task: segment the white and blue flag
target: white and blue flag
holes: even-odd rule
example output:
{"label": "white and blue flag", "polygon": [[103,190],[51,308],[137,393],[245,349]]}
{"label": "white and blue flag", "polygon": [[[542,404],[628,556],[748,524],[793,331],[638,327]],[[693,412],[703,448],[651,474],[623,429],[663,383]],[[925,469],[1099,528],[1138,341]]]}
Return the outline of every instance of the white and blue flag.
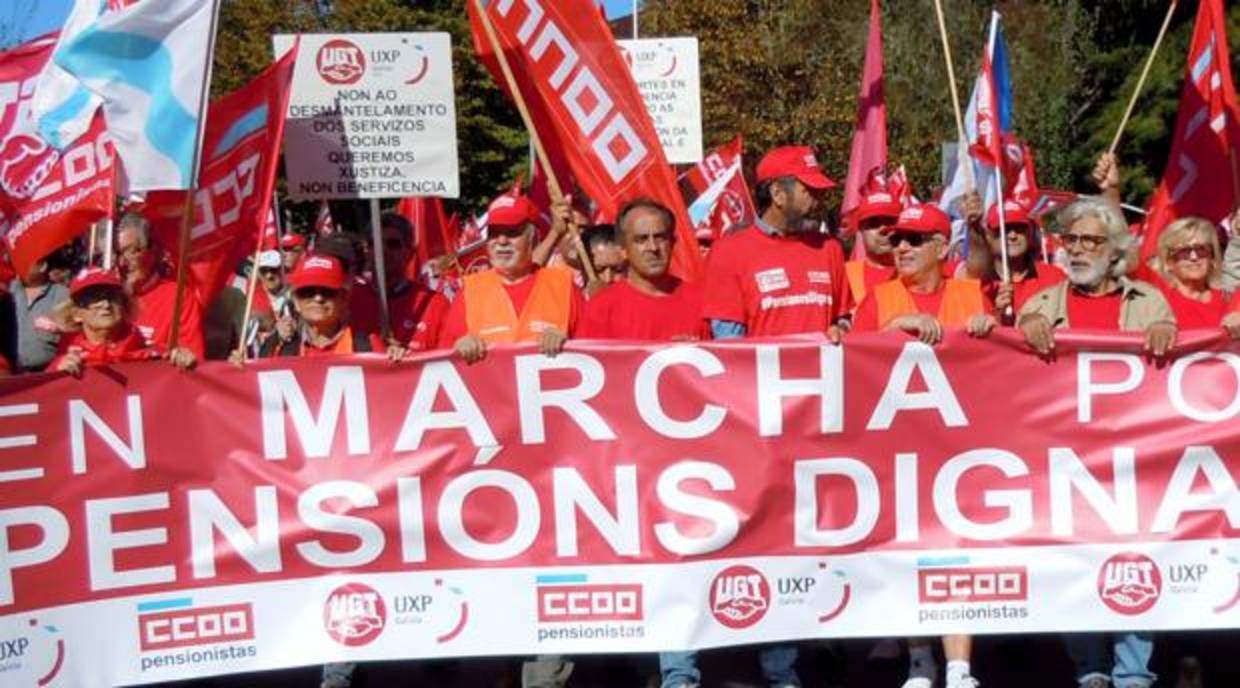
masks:
{"label": "white and blue flag", "polygon": [[124,169],[129,192],[193,188],[195,181],[194,161],[205,103],[204,82],[210,57],[212,25],[217,0],[145,0],[120,11],[104,13],[56,50],[53,61],[101,98],[109,131]]}
{"label": "white and blue flag", "polygon": [[[77,78],[65,71],[52,60],[48,62],[39,77],[31,103],[31,115],[30,124],[36,133],[53,148],[62,151],[73,143],[90,128],[94,116],[102,100],[82,84]],[[108,8],[107,0],[76,0],[59,34],[56,52],[69,43],[84,30],[93,25]]]}

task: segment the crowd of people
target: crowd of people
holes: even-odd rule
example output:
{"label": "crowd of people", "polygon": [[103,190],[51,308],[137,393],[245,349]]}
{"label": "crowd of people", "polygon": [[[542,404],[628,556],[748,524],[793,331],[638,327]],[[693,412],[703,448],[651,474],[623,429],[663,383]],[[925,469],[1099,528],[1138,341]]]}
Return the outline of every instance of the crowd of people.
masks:
{"label": "crowd of people", "polygon": [[[432,288],[411,265],[416,231],[404,217],[388,213],[381,218],[382,252],[369,247],[362,236],[346,231],[313,238],[291,231],[247,268],[258,271],[252,308],[236,286],[207,303],[188,297],[179,311],[167,248],[155,245],[149,223],[139,214],[125,214],[116,225],[116,271],[90,266],[71,276],[61,253],[41,261],[11,280],[3,305],[5,374],[57,372],[80,376],[87,367],[160,358],[184,372],[206,359],[228,359],[238,366],[253,358],[381,353],[396,361],[419,351],[448,350],[468,365],[483,362],[492,346],[527,342],[553,357],[572,339],[687,341],[811,333],[841,344],[856,332],[897,331],[936,346],[951,329],[986,338],[998,327],[1018,327],[1033,354],[1053,358],[1057,330],[1068,328],[1138,332],[1150,357],[1174,356],[1180,330],[1214,327],[1240,340],[1240,298],[1232,296],[1240,279],[1240,212],[1221,226],[1200,218],[1181,218],[1159,234],[1157,255],[1141,261],[1136,238],[1119,206],[1119,166],[1113,156],[1102,156],[1094,173],[1099,195],[1082,196],[1058,212],[1058,232],[1051,234],[1022,199],[1010,199],[984,213],[978,194],[966,196],[956,221],[933,203],[904,202],[882,190],[868,194],[846,222],[851,232],[823,232],[826,194],[833,185],[807,146],[772,149],[757,165],[754,190],[758,215],[750,226],[734,228],[709,247],[704,280],[690,284],[670,274],[677,216],[655,200],[634,198],[607,224],[591,224],[589,202],[569,196],[542,210],[520,192],[505,193],[490,204],[485,238],[489,269],[464,276],[453,288]],[[1146,634],[1070,636],[1064,640],[1085,688],[1150,686],[1155,679],[1148,666],[1154,641]],[[761,671],[771,686],[799,686],[797,645],[782,643],[760,648]],[[942,638],[946,688],[974,688],[968,635]],[[701,679],[694,652],[667,652],[658,657],[664,688],[696,686]],[[564,657],[543,656],[524,664],[523,686],[558,686],[568,682],[572,664]],[[904,688],[931,688],[939,674],[929,640],[909,642],[910,673]],[[323,669],[324,688],[349,686],[354,666],[336,663]],[[541,212],[550,214],[550,229],[540,237],[537,227]],[[380,286],[373,256],[381,254],[384,279]],[[846,259],[845,243],[855,243],[852,260]]]}

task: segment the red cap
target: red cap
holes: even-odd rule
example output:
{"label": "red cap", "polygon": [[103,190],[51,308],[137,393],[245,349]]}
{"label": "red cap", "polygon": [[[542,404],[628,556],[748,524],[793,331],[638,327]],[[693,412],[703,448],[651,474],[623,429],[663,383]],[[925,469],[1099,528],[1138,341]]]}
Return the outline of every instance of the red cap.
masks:
{"label": "red cap", "polygon": [[768,152],[757,166],[757,183],[783,177],[794,177],[810,189],[823,190],[834,187],[835,183],[824,175],[812,149],[806,146],[787,146],[774,149]]}
{"label": "red cap", "polygon": [[122,289],[122,282],[119,276],[113,271],[100,268],[85,268],[75,275],[70,284],[70,297],[75,296],[82,291],[88,288],[98,286],[107,286]]}
{"label": "red cap", "polygon": [[891,194],[884,192],[876,192],[863,197],[857,211],[857,223],[876,217],[883,217],[898,218],[904,208],[903,204]]}
{"label": "red cap", "polygon": [[932,203],[926,203],[909,206],[901,212],[893,229],[924,233],[938,233],[950,238],[951,230],[951,219],[946,213]]}
{"label": "red cap", "polygon": [[488,209],[487,221],[488,225],[508,227],[519,226],[535,220],[538,214],[532,202],[526,196],[513,192],[502,195],[493,200]]}
{"label": "red cap", "polygon": [[318,287],[342,290],[346,282],[346,275],[339,261],[334,257],[322,255],[311,255],[300,261],[288,279],[294,290],[306,287]]}
{"label": "red cap", "polygon": [[[1008,199],[1003,203],[1004,220],[1007,226],[1020,224],[1032,226],[1034,222],[1027,207],[1022,203],[1014,199]],[[997,232],[999,228],[998,204],[993,204],[987,215],[987,224],[988,228]]]}
{"label": "red cap", "polygon": [[282,249],[306,248],[306,240],[302,235],[294,233],[288,233],[280,241],[280,245]]}

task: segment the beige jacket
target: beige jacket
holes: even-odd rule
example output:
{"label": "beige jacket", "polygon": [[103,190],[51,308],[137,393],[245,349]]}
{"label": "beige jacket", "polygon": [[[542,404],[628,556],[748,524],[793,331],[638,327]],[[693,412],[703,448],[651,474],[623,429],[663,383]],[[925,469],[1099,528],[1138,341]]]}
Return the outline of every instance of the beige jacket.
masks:
{"label": "beige jacket", "polygon": [[[1118,330],[1144,331],[1153,323],[1163,321],[1175,323],[1175,318],[1170,306],[1158,288],[1147,282],[1136,280],[1122,279],[1123,299]],[[1058,284],[1047,288],[1033,295],[1022,307],[1018,319],[1030,314],[1040,314],[1048,318],[1054,328],[1070,328],[1067,312],[1067,291],[1070,283],[1066,280]]]}

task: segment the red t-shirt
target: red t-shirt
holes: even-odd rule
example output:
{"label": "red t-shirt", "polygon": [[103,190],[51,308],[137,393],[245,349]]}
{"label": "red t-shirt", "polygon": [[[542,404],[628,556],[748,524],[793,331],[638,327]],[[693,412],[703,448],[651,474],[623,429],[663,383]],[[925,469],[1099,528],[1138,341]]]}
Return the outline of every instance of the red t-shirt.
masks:
{"label": "red t-shirt", "polygon": [[138,330],[125,326],[110,341],[98,344],[91,343],[81,332],[67,333],[61,337],[56,357],[48,364],[47,371],[55,372],[66,355],[72,347],[80,349],[84,365],[88,367],[111,365],[117,363],[157,359],[161,353],[154,347],[150,346]]}
{"label": "red t-shirt", "polygon": [[1176,288],[1160,280],[1157,285],[1167,300],[1175,316],[1177,325],[1181,329],[1204,328],[1218,328],[1228,311],[1228,304],[1220,290],[1214,289],[1210,290],[1210,300],[1203,302],[1185,296]]}
{"label": "red t-shirt", "polygon": [[1076,329],[1118,330],[1123,299],[1122,290],[1103,296],[1089,296],[1081,294],[1070,287],[1067,291],[1067,326]]}
{"label": "red t-shirt", "polygon": [[752,226],[724,237],[712,249],[706,270],[704,284],[705,298],[703,318],[744,324],[747,336],[769,336],[786,334],[825,333],[835,320],[851,310],[852,302],[845,272],[843,252],[838,242],[822,234],[807,234],[791,237],[771,236]]}
{"label": "red t-shirt", "polygon": [[[1038,262],[1035,266],[1035,274],[1029,276],[1014,282],[1013,297],[1013,312],[1018,314],[1026,302],[1037,293],[1051,286],[1058,284],[1067,278],[1066,274],[1058,267],[1044,262]],[[984,293],[991,303],[993,303],[1002,280],[997,279],[984,283]]]}
{"label": "red t-shirt", "polygon": [[[161,352],[166,352],[171,332],[176,294],[176,281],[160,276],[147,288],[134,295],[136,314],[134,325],[150,344]],[[183,298],[178,339],[179,345],[192,351],[199,360],[203,360],[204,348],[202,325],[202,307],[195,292],[187,288]]]}
{"label": "red t-shirt", "polygon": [[[416,283],[403,280],[388,296],[389,325],[396,340],[414,352],[434,349],[440,338],[440,331],[450,305],[444,296]],[[359,332],[374,333],[381,332],[381,315],[382,307],[380,298],[369,283],[355,285],[350,298],[350,322]]]}
{"label": "red t-shirt", "polygon": [[703,292],[700,286],[681,282],[670,294],[658,296],[639,291],[627,281],[619,281],[601,290],[587,303],[577,335],[581,338],[664,341],[690,339],[709,339],[709,329],[702,317]]}
{"label": "red t-shirt", "polygon": [[[462,291],[452,303],[445,318],[438,342],[438,348],[445,349],[453,348],[458,340],[468,333],[464,292]],[[513,306],[514,312],[520,313],[529,299],[536,281],[533,273],[515,284],[502,284]],[[579,321],[584,310],[586,302],[580,290],[572,288],[567,336],[572,337],[577,336]]]}

